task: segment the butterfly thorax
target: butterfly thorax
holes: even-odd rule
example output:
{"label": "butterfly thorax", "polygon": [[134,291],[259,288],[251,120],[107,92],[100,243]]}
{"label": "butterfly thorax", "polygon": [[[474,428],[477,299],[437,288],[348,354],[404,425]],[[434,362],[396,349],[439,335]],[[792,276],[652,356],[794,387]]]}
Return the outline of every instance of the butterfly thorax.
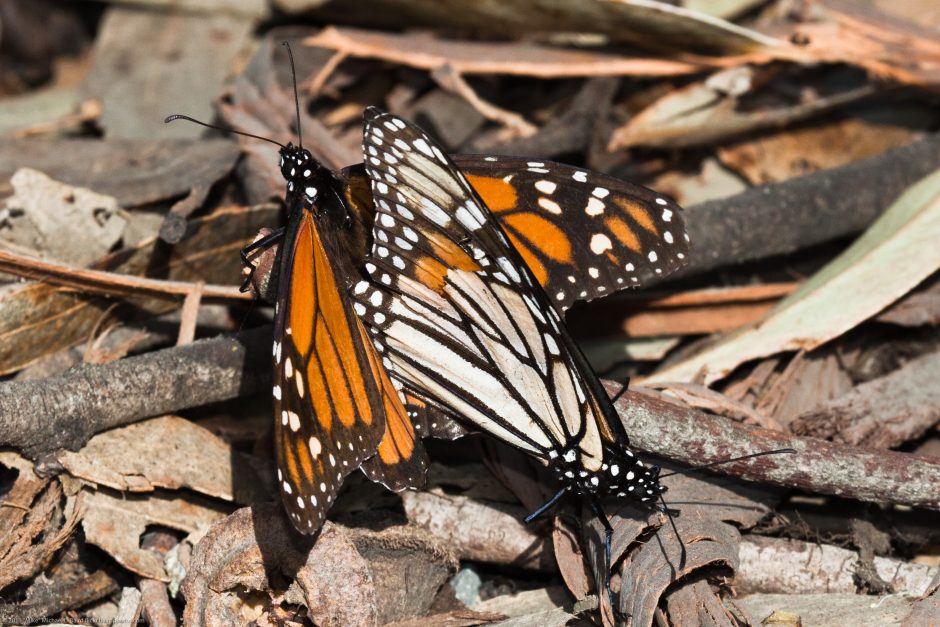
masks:
{"label": "butterfly thorax", "polygon": [[660,483],[658,477],[660,470],[658,466],[645,465],[629,450],[618,450],[609,446],[604,446],[604,461],[599,469],[594,471],[587,470],[582,462],[577,447],[570,447],[560,452],[552,451],[549,455],[549,465],[563,485],[569,490],[590,497],[616,496],[629,498],[640,501],[653,501],[666,489]]}
{"label": "butterfly thorax", "polygon": [[314,158],[308,150],[289,143],[280,150],[280,173],[287,182],[287,192],[286,199],[288,210],[293,211],[295,207],[301,206],[316,211],[318,218],[324,213],[339,226],[344,226],[348,217],[340,199],[342,195],[342,183],[330,169],[325,167]]}

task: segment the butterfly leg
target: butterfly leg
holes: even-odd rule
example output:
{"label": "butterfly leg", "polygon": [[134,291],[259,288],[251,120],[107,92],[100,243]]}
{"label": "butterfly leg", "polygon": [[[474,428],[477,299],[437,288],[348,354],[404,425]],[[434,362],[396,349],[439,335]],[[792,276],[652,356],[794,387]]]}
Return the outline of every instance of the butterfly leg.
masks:
{"label": "butterfly leg", "polygon": [[604,577],[604,585],[610,602],[611,608],[617,611],[613,592],[611,588],[611,582],[612,574],[611,570],[612,562],[612,540],[613,530],[608,518],[601,506],[599,501],[595,498],[590,501],[591,508],[602,524],[604,528],[604,564],[603,569]]}
{"label": "butterfly leg", "polygon": [[530,523],[536,519],[552,507],[563,497],[567,490],[566,488],[562,488],[544,504],[540,506],[533,512],[528,515],[523,519],[526,524]]}
{"label": "butterfly leg", "polygon": [[241,249],[240,254],[243,263],[249,270],[245,279],[240,287],[240,292],[247,292],[253,278],[256,267],[249,258],[249,255],[258,250],[267,249],[283,238],[286,229],[282,227],[274,230]]}

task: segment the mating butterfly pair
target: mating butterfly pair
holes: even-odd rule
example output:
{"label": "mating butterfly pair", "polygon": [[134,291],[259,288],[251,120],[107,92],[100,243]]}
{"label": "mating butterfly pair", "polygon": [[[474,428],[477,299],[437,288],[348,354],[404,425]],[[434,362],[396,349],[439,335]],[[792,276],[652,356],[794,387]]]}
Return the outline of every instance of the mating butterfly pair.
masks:
{"label": "mating butterfly pair", "polygon": [[[348,168],[341,179],[315,161],[305,149],[289,145],[281,149],[281,171],[287,181],[288,225],[252,247],[257,248],[279,238],[274,354],[275,439],[283,501],[295,526],[304,533],[317,531],[345,476],[361,465],[369,476],[397,490],[422,484],[425,462],[415,427],[429,435],[449,418],[461,419],[552,465],[566,489],[590,496],[597,509],[599,496],[613,492],[649,501],[660,493],[655,468],[645,467],[630,451],[626,435],[606,394],[558,316],[574,301],[598,296],[678,268],[688,249],[678,206],[648,190],[605,176],[558,164],[508,157],[448,157],[432,139],[402,118],[368,109],[364,134],[364,166]],[[359,223],[373,223],[371,256],[363,264],[371,279],[356,281],[358,256],[342,240]]]}

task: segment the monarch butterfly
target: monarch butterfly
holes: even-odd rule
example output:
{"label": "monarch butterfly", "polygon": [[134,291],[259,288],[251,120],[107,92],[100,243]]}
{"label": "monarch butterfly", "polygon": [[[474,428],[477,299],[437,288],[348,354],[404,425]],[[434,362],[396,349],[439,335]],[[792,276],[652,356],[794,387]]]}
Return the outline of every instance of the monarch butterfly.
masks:
{"label": "monarch butterfly", "polygon": [[[660,498],[659,467],[645,465],[630,449],[629,440],[608,396],[560,319],[558,309],[540,283],[536,271],[511,244],[510,236],[460,169],[428,135],[402,118],[371,108],[365,112],[364,151],[370,156],[365,164],[377,210],[373,228],[374,242],[365,268],[372,279],[359,281],[353,289],[357,312],[368,325],[387,369],[412,393],[449,414],[460,417],[517,448],[546,462],[564,487],[533,516],[549,508],[568,491],[584,496],[605,527],[606,562],[609,566],[611,527],[599,500],[606,495],[628,496],[645,503]],[[620,237],[619,241],[655,268],[676,266],[685,254],[687,241],[676,206],[660,196],[644,203],[633,197],[626,210],[647,239]],[[554,204],[555,180],[546,177],[534,186]],[[597,186],[590,197],[604,200],[610,189]],[[529,165],[538,175],[552,172],[541,163]],[[597,258],[610,251],[607,245],[591,249]],[[554,301],[564,304],[568,296],[559,291]],[[612,228],[597,235],[617,232]],[[606,212],[606,203],[596,213]]]}
{"label": "monarch butterfly", "polygon": [[[246,247],[241,254],[251,275],[251,255],[280,241],[274,265],[277,275],[273,356],[274,367],[275,447],[282,500],[293,524],[301,533],[316,534],[345,477],[361,466],[367,475],[394,490],[423,485],[426,463],[418,433],[453,437],[461,431],[450,421],[453,412],[389,378],[387,360],[381,360],[345,293],[359,278],[365,254],[363,227],[371,226],[376,210],[381,221],[388,207],[384,198],[376,196],[368,169],[376,167],[377,145],[364,146],[365,165],[347,167],[340,178],[317,162],[301,143],[284,145],[267,138],[239,133],[279,145],[281,172],[286,181],[287,224]],[[650,275],[666,274],[680,265],[688,250],[678,206],[644,188],[571,166],[517,157],[453,156],[475,191],[497,216],[538,283],[554,296],[553,304],[544,306],[558,320],[555,310],[641,282]],[[379,228],[374,232],[379,251],[388,233]],[[387,172],[381,185],[395,185],[394,172]],[[409,231],[403,231],[404,238],[393,242],[398,247],[408,246]],[[664,236],[673,247],[663,248]],[[178,115],[171,119],[198,120]]]}

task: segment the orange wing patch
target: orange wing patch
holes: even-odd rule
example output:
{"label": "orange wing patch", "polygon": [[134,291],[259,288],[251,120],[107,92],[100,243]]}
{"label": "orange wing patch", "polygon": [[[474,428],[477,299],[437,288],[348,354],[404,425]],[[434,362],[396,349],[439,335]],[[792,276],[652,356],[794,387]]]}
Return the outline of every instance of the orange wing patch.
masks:
{"label": "orange wing patch", "polygon": [[658,236],[658,230],[655,222],[646,208],[635,202],[632,202],[628,199],[619,196],[615,198],[615,202],[622,208],[643,228],[655,236]]}
{"label": "orange wing patch", "polygon": [[637,236],[625,221],[619,218],[610,218],[605,221],[606,226],[621,244],[633,251],[637,252],[641,252],[641,245]]}
{"label": "orange wing patch", "polygon": [[517,192],[511,184],[503,179],[485,176],[467,175],[467,180],[491,211],[496,214],[517,208],[518,202]]}

